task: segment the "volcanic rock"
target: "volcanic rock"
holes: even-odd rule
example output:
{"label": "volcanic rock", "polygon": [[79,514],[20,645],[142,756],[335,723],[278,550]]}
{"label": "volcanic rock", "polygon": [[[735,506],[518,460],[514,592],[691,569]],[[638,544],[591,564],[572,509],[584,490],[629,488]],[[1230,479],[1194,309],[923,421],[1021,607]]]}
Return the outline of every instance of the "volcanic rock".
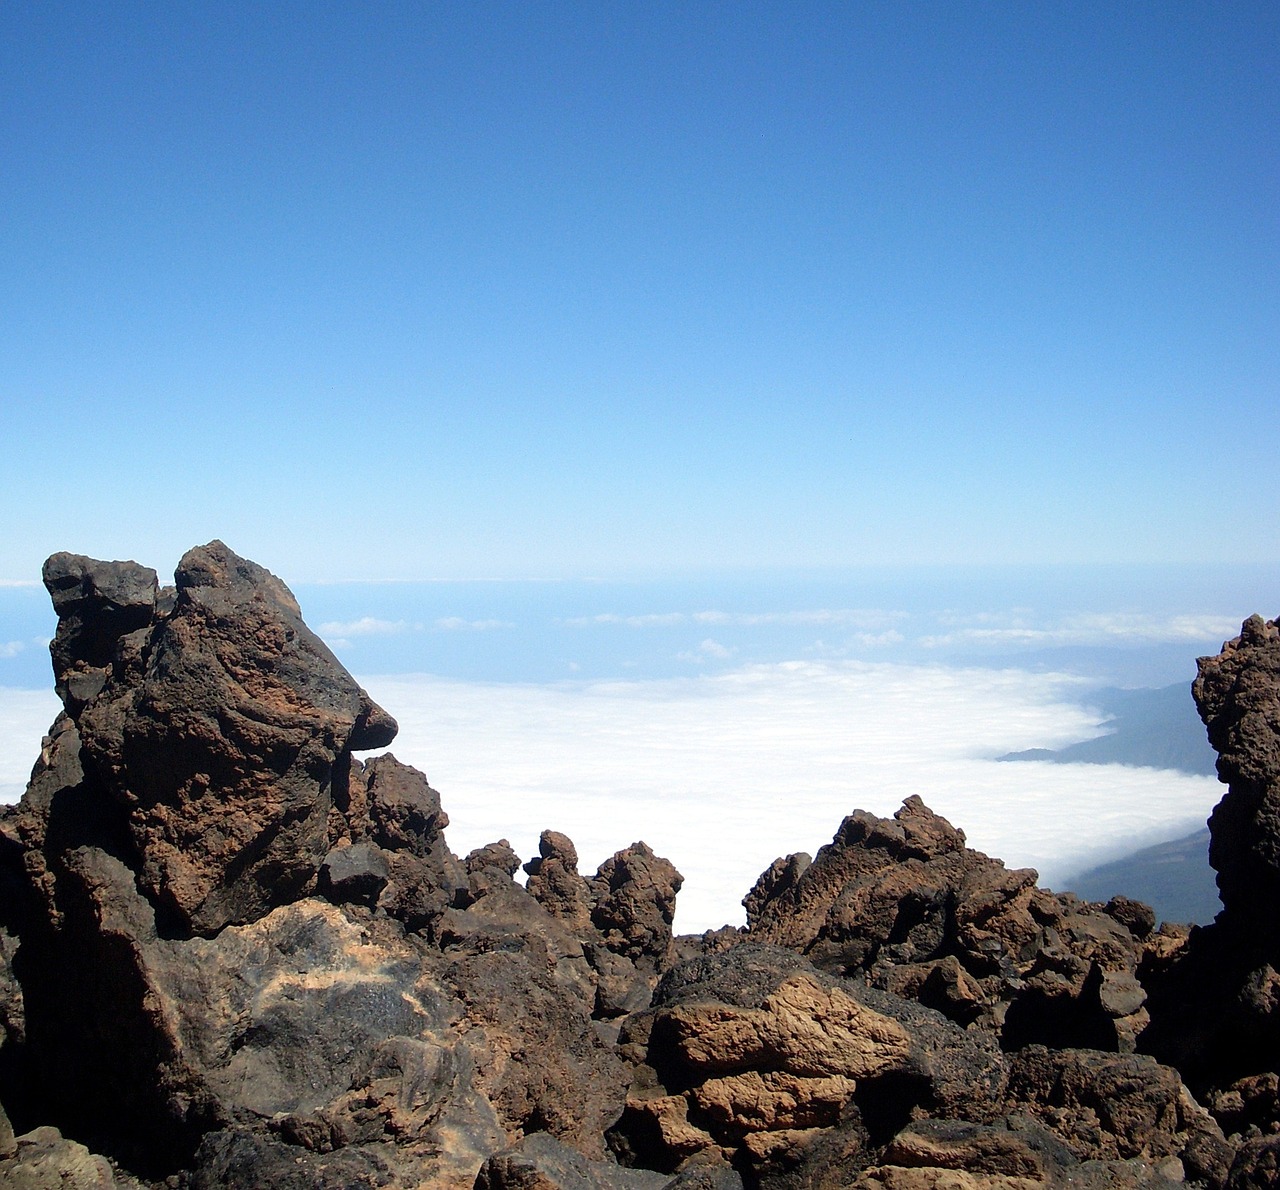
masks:
{"label": "volcanic rock", "polygon": [[1034,870],[1007,870],[1001,862],[966,847],[964,834],[912,796],[890,821],[859,810],[845,819],[834,838],[811,862],[805,854],[775,860],[744,900],[750,938],[795,949],[825,971],[862,977],[877,986],[937,1009],[961,1025],[974,1025],[998,1033],[1008,1049],[1031,1043],[1131,1051],[1147,1019],[1144,991],[1136,976],[1153,919],[1122,898],[1102,907],[1038,888]]}
{"label": "volcanic rock", "polygon": [[157,606],[155,573],[131,563],[103,563],[69,554],[53,555],[44,572],[60,618],[51,650],[60,693],[93,768],[94,785],[118,805],[136,861],[138,886],[162,910],[166,930],[212,934],[227,924],[248,922],[311,889],[328,846],[328,818],[335,786],[345,788],[350,750],[387,745],[396,733],[394,720],[372,702],[303,622],[295,599],[279,579],[217,542],[189,551],[178,565],[173,609],[163,614]]}
{"label": "volcanic rock", "polygon": [[672,1180],[657,1172],[625,1169],[612,1162],[591,1161],[546,1133],[531,1133],[514,1145],[489,1157],[477,1176],[474,1190],[663,1190]]}
{"label": "volcanic rock", "polygon": [[[1280,901],[1280,619],[1268,622],[1254,615],[1243,623],[1240,636],[1225,643],[1219,656],[1200,659],[1193,693],[1211,742],[1218,753],[1218,774],[1229,789],[1210,816],[1210,864],[1215,868],[1220,895],[1225,909],[1264,924],[1257,908]],[[1267,914],[1265,923],[1273,934],[1280,930],[1273,914]]]}
{"label": "volcanic rock", "polygon": [[[1192,930],[1184,945],[1159,964],[1151,963],[1143,973],[1153,1022],[1142,1037],[1142,1048],[1177,1067],[1206,1103],[1222,1103],[1227,1120],[1245,1120],[1268,1131],[1280,1129],[1274,1096],[1251,1092],[1280,1068],[1280,917],[1275,910],[1280,898],[1280,621],[1253,616],[1244,622],[1239,636],[1225,643],[1219,656],[1200,658],[1193,693],[1211,742],[1219,754],[1218,772],[1228,788],[1210,818],[1210,862],[1215,867],[1223,908],[1212,925]],[[1232,1106],[1231,1089],[1242,1088],[1248,1109]]]}
{"label": "volcanic rock", "polygon": [[0,1152],[0,1184],[18,1190],[115,1190],[122,1185],[116,1179],[108,1161],[75,1141],[64,1138],[56,1128],[43,1126],[16,1138],[10,1134],[11,1145],[5,1146],[8,1151]]}
{"label": "volcanic rock", "polygon": [[858,1190],[1086,1190],[1170,1190],[1184,1183],[1185,1172],[1176,1159],[1155,1163],[1140,1159],[1080,1161],[1054,1134],[1026,1119],[1015,1117],[989,1124],[947,1120],[921,1120],[908,1125],[885,1148],[878,1163],[848,1182],[829,1181],[809,1184],[852,1187]]}
{"label": "volcanic rock", "polygon": [[565,922],[571,929],[584,930],[591,923],[591,908],[588,885],[578,874],[576,849],[568,836],[546,829],[540,836],[539,855],[523,866],[529,877],[527,889],[549,913]]}
{"label": "volcanic rock", "polygon": [[1276,1184],[1280,1157],[1280,926],[1273,911],[1280,875],[1280,623],[1252,619],[1219,658],[1203,660],[1195,691],[1229,789],[1211,822],[1224,909],[1212,928],[1155,930],[1152,911],[1121,896],[1102,906],[1038,888],[1035,877],[966,847],[964,834],[912,797],[891,820],[855,810],[819,854],[780,857],[747,894],[748,927],[672,938],[679,872],[638,841],[583,876],[570,838],[548,829],[527,864],[505,838],[457,858],[444,840],[448,817],[424,774],[387,754],[362,762],[351,753],[388,744],[396,727],[303,623],[296,601],[276,577],[215,541],[186,554],[169,589],[144,567],[59,553],[44,568],[60,623],[50,652],[64,709],[48,732],[21,804],[0,813],[0,1185],[156,1188],[520,1187],[541,1190],[815,1190],[819,1188],[1250,1187]]}
{"label": "volcanic rock", "polygon": [[754,1178],[780,1163],[791,1163],[821,1129],[839,1128],[861,1153],[884,1141],[917,1110],[984,1118],[994,1113],[1004,1091],[1005,1064],[991,1037],[963,1031],[940,1015],[856,981],[824,975],[796,954],[780,948],[745,943],[722,953],[679,965],[662,978],[649,1011],[629,1018],[622,1039],[640,1061],[622,1118],[612,1134],[614,1148],[633,1162],[671,1170],[704,1151],[752,1169]]}
{"label": "volcanic rock", "polygon": [[[138,566],[58,554],[45,569],[61,622],[52,652],[66,710],[50,730],[23,801],[0,819],[0,1094],[25,1124],[49,1122],[150,1177],[186,1167],[192,1185],[470,1185],[487,1156],[529,1133],[548,1131],[593,1160],[605,1157],[604,1131],[621,1110],[629,1075],[592,1020],[602,999],[613,1014],[647,1002],[652,979],[610,946],[653,962],[669,947],[674,870],[641,844],[620,853],[600,882],[609,937],[577,913],[565,924],[511,880],[520,860],[504,841],[459,862],[443,840],[448,819],[423,774],[385,754],[361,765],[350,752],[388,743],[396,727],[303,624],[294,598],[277,578],[216,542],[184,556],[171,597],[158,594],[154,574]],[[572,844],[560,836],[550,852],[571,870]]]}
{"label": "volcanic rock", "polygon": [[654,972],[668,960],[671,948],[676,896],[684,879],[669,861],[657,856],[643,841],[632,844],[604,862],[591,882],[591,922],[603,937],[604,944],[611,950]]}

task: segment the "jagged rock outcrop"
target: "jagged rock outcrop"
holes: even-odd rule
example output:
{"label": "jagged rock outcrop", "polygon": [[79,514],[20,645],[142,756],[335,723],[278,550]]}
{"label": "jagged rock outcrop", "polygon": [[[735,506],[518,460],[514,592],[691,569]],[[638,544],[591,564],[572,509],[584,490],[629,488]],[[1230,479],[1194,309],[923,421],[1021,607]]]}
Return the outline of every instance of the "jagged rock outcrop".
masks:
{"label": "jagged rock outcrop", "polygon": [[275,576],[217,543],[189,551],[177,567],[173,600],[158,601],[155,572],[131,563],[106,564],[71,554],[55,554],[45,565],[45,580],[60,618],[51,648],[57,685],[101,789],[119,805],[141,888],[162,914],[167,930],[211,934],[228,924],[245,923],[311,890],[327,848],[330,808],[344,798],[350,751],[388,745],[397,730],[394,720],[375,704],[303,622],[295,598]]}
{"label": "jagged rock outcrop", "polygon": [[139,565],[54,554],[44,573],[60,622],[50,653],[64,710],[49,730],[21,804],[0,812],[0,1185],[254,1190],[359,1186],[552,1190],[814,1190],[818,1188],[1249,1187],[1280,1184],[1280,926],[1272,909],[1280,886],[1280,623],[1252,619],[1219,658],[1203,660],[1195,692],[1230,788],[1211,823],[1225,910],[1212,928],[1155,930],[1152,911],[1122,897],[1100,906],[1038,888],[1034,877],[967,848],[963,833],[911,797],[891,820],[855,810],[813,860],[801,853],[776,860],[747,895],[748,927],[672,938],[679,872],[638,841],[584,875],[569,837],[547,829],[527,864],[505,838],[457,858],[444,839],[449,819],[424,774],[386,754],[361,762],[351,752],[389,744],[396,726],[305,626],[295,599],[279,579],[215,541],[184,556],[171,589]]}
{"label": "jagged rock outcrop", "polygon": [[1147,1019],[1144,991],[1136,976],[1155,923],[1151,909],[1120,898],[1103,907],[1038,888],[1034,870],[1007,870],[1003,864],[965,846],[964,833],[928,809],[918,797],[910,797],[890,821],[859,810],[845,819],[833,839],[813,860],[797,854],[775,861],[745,898],[749,938],[793,948],[824,970],[863,977],[875,985],[935,1008],[963,1026],[974,1025],[998,1033],[1008,1048],[1034,1043],[1131,1051]]}
{"label": "jagged rock outcrop", "polygon": [[1210,862],[1216,871],[1219,893],[1229,920],[1240,919],[1280,936],[1280,923],[1262,907],[1280,902],[1280,619],[1268,622],[1254,615],[1243,623],[1240,636],[1226,643],[1218,657],[1201,658],[1192,693],[1218,756],[1218,773],[1229,789],[1210,816]]}
{"label": "jagged rock outcrop", "polygon": [[[669,946],[676,872],[640,843],[617,854],[592,880],[576,875],[567,839],[558,844],[562,892],[581,908],[566,924],[511,879],[521,861],[504,841],[459,861],[443,839],[448,820],[425,775],[385,754],[361,764],[350,752],[390,743],[396,727],[303,623],[295,599],[276,577],[216,542],[188,552],[166,592],[147,568],[60,553],[44,570],[60,621],[51,652],[65,710],[50,730],[23,801],[0,819],[0,1101],[13,1107],[20,1139],[34,1126],[53,1125],[149,1178],[186,1168],[192,1186],[335,1185],[469,1186],[485,1158],[531,1132],[548,1131],[590,1160],[606,1161],[604,1132],[621,1111],[629,1076],[601,1021],[644,1003]],[[19,1176],[11,1153],[0,1182]]]}
{"label": "jagged rock outcrop", "polygon": [[1193,694],[1217,754],[1219,777],[1229,788],[1210,817],[1210,862],[1215,867],[1223,908],[1212,925],[1193,930],[1184,948],[1143,974],[1151,991],[1153,1022],[1142,1038],[1143,1048],[1181,1069],[1194,1089],[1227,1120],[1238,1123],[1248,1132],[1280,1133],[1280,1110],[1271,1082],[1280,1068],[1280,864],[1280,621],[1253,616],[1244,622],[1240,636],[1225,643],[1219,656],[1200,658]]}

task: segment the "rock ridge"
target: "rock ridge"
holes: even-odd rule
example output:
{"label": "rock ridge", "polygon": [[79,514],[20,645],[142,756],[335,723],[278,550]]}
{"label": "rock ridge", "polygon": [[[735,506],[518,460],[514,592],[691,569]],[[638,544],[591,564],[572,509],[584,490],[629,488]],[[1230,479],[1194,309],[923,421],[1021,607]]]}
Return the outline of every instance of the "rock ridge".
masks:
{"label": "rock ridge", "polygon": [[1217,658],[1202,658],[1193,693],[1229,789],[1209,822],[1224,911],[1210,928],[1159,927],[1150,908],[1122,897],[1101,905],[1039,887],[1037,877],[968,848],[964,834],[912,796],[891,819],[854,810],[817,854],[779,857],[746,894],[747,926],[676,939],[671,931],[681,874],[639,840],[584,875],[572,839],[549,828],[526,863],[503,838],[460,858],[446,844],[449,818],[425,775],[386,752],[397,727],[309,628],[282,580],[215,540],[184,555],[168,588],[147,567],[59,552],[43,568],[59,624],[49,652],[63,711],[49,729],[21,803],[0,812],[0,1184],[30,1187],[261,1187],[700,1188],[1243,1187],[1275,1185],[1280,1159],[1280,931],[1272,907],[1280,887],[1280,622],[1251,618]]}

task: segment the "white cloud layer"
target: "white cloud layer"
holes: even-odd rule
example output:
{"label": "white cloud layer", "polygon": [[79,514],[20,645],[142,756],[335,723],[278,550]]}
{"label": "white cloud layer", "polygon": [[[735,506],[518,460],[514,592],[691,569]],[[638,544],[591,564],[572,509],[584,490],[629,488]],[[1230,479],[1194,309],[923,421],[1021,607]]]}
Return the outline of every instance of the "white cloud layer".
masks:
{"label": "white cloud layer", "polygon": [[906,612],[859,609],[811,609],[779,612],[747,613],[706,610],[689,613],[676,611],[672,612],[625,615],[610,613],[562,619],[559,623],[571,627],[618,625],[634,628],[663,628],[708,624],[746,627],[842,626],[880,631],[906,618]]}
{"label": "white cloud layer", "polygon": [[52,689],[38,690],[0,687],[0,802],[14,802],[21,796],[39,753],[41,739],[62,707]]}
{"label": "white cloud layer", "polygon": [[971,844],[1016,866],[1035,866],[1050,884],[1099,859],[1198,828],[1222,793],[1214,779],[1131,767],[994,762],[993,755],[1033,747],[1057,747],[1097,734],[1098,720],[1069,700],[1080,684],[1062,675],[885,664],[788,663],[684,680],[536,685],[470,683],[417,675],[362,678],[366,687],[402,724],[392,752],[427,772],[450,814],[449,843],[459,854],[503,836],[526,858],[535,853],[541,829],[562,829],[576,842],[586,872],[614,851],[640,838],[672,860],[686,877],[676,926],[686,932],[741,921],[740,898],[776,855],[818,849],[855,807],[890,815],[913,792],[965,830]]}
{"label": "white cloud layer", "polygon": [[727,660],[735,654],[736,650],[732,647],[728,647],[711,638],[703,639],[696,650],[676,654],[679,660],[696,663],[707,661],[722,661]]}
{"label": "white cloud layer", "polygon": [[1240,633],[1240,621],[1220,616],[1196,615],[1152,616],[1134,613],[1109,613],[1067,617],[1057,624],[1042,626],[1019,622],[993,623],[993,616],[972,617],[968,623],[950,632],[921,637],[919,643],[926,647],[943,647],[963,643],[992,645],[1075,646],[1196,642],[1212,639],[1228,639]]}
{"label": "white cloud layer", "polygon": [[366,616],[350,621],[334,621],[321,624],[317,630],[318,634],[325,639],[334,638],[349,639],[353,637],[391,635],[396,635],[409,630],[411,626],[406,620],[392,621]]}

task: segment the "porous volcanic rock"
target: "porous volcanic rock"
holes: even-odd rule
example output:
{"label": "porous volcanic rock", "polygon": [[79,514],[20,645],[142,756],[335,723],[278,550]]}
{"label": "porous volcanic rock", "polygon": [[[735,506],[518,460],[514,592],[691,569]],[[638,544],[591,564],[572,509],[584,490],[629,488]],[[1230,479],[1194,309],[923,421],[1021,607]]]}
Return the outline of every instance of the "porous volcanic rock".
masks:
{"label": "porous volcanic rock", "polygon": [[849,1181],[821,1180],[802,1183],[816,1187],[849,1187],[855,1190],[1171,1190],[1185,1184],[1185,1171],[1175,1159],[1159,1162],[1140,1159],[1079,1160],[1053,1133],[1029,1120],[1015,1117],[990,1124],[928,1119],[909,1124],[885,1148],[878,1163]]}
{"label": "porous volcanic rock", "polygon": [[58,687],[98,781],[123,811],[140,887],[166,917],[166,929],[211,935],[227,924],[248,922],[310,890],[328,847],[329,814],[335,790],[343,791],[351,750],[388,745],[396,731],[395,722],[354,682],[328,649],[303,623],[297,602],[280,579],[216,541],[188,552],[177,567],[172,609],[159,607],[155,574],[133,563],[103,563],[68,554],[53,555],[44,569],[60,625],[51,647]]}
{"label": "porous volcanic rock", "polygon": [[1149,909],[1121,897],[1104,907],[1038,888],[1033,869],[1014,870],[966,846],[964,834],[912,796],[890,820],[858,810],[844,820],[834,838],[812,861],[803,853],[780,858],[762,875],[745,899],[749,938],[795,949],[825,971],[863,977],[876,986],[937,1009],[961,1025],[973,1025],[998,1033],[1008,1049],[1032,1043],[1131,1051],[1146,1021],[1145,992],[1136,976],[1155,918]]}
{"label": "porous volcanic rock", "polygon": [[[563,922],[511,879],[521,860],[504,841],[460,861],[444,842],[448,819],[424,774],[386,754],[361,763],[350,752],[389,743],[396,727],[303,624],[296,602],[279,579],[216,542],[185,555],[169,592],[142,566],[55,554],[44,572],[61,621],[51,650],[64,709],[45,739],[23,802],[0,814],[0,1096],[24,1131],[47,1125],[151,1178],[180,1173],[192,1186],[353,1185],[469,1187],[487,1157],[529,1133],[548,1132],[589,1160],[605,1161],[604,1132],[621,1111],[630,1074],[598,1019],[644,1005],[669,941],[676,871],[641,844],[623,850],[594,880],[566,893],[588,908]],[[567,859],[573,844],[558,835],[553,854]],[[608,932],[589,920],[599,901]]]}
{"label": "porous volcanic rock", "polygon": [[1193,694],[1213,747],[1218,752],[1217,773],[1229,788],[1210,816],[1210,864],[1215,868],[1221,900],[1227,913],[1280,935],[1280,925],[1273,914],[1258,912],[1262,906],[1280,903],[1280,618],[1269,622],[1255,615],[1244,622],[1239,636],[1225,643],[1219,656],[1200,659]]}
{"label": "porous volcanic rock", "polygon": [[630,1016],[622,1034],[623,1047],[638,1063],[624,1115],[612,1133],[614,1148],[630,1162],[673,1170],[694,1157],[714,1157],[750,1170],[753,1180],[797,1163],[824,1132],[838,1129],[845,1143],[844,1162],[862,1159],[918,1111],[983,1119],[997,1110],[1005,1088],[1004,1060],[990,1035],[965,1031],[935,1012],[861,983],[825,975],[792,951],[745,942],[727,951],[678,965],[659,984],[651,1010]]}
{"label": "porous volcanic rock", "polygon": [[591,922],[600,933],[607,948],[654,972],[670,958],[676,897],[684,878],[669,861],[656,855],[642,840],[620,851],[604,862],[590,883]]}

